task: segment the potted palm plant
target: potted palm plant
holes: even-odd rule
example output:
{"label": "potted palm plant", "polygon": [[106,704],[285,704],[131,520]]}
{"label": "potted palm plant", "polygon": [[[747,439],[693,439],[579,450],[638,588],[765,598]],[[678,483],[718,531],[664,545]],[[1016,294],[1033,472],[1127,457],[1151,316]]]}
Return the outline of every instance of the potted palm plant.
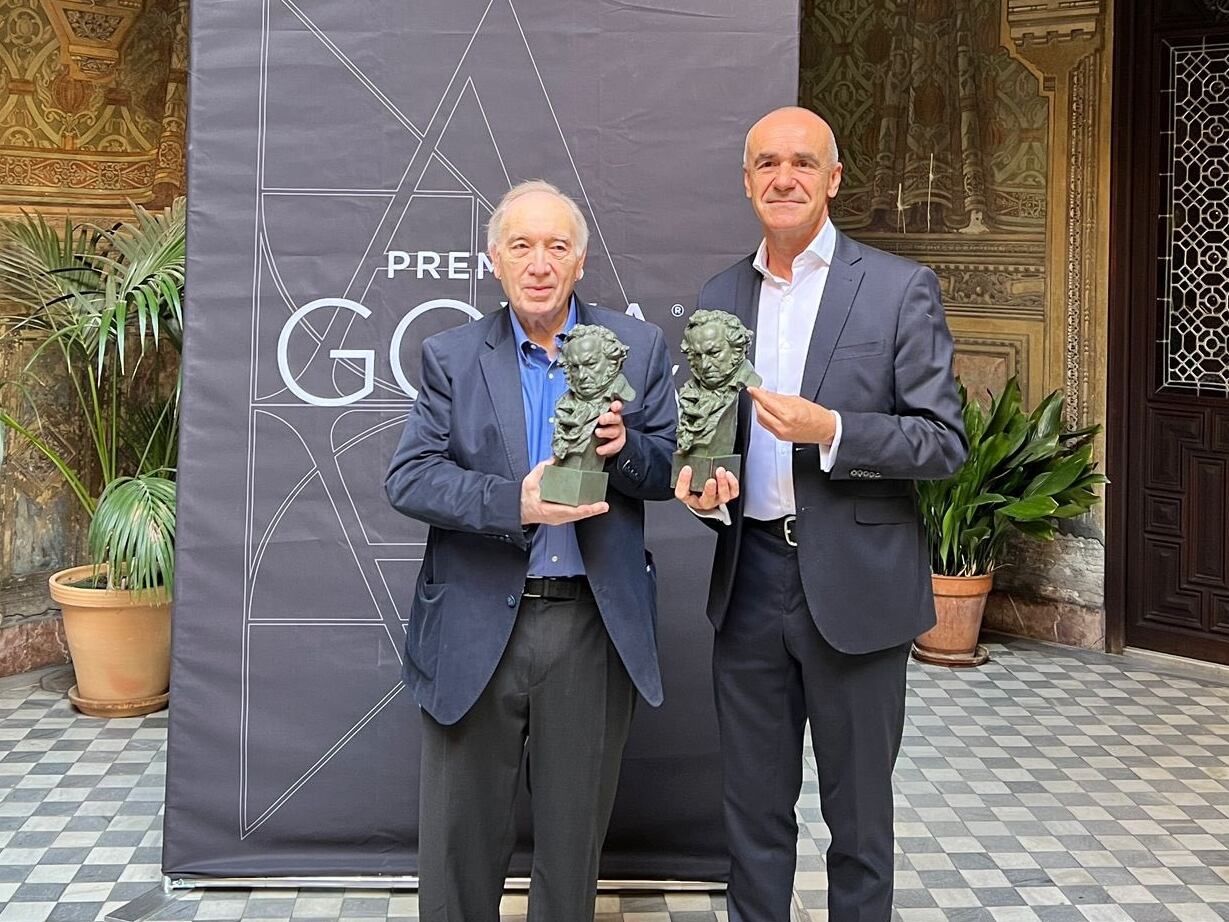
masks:
{"label": "potted palm plant", "polygon": [[1064,398],[1059,390],[1049,394],[1031,413],[1024,411],[1018,379],[1013,376],[1000,394],[992,398],[988,412],[961,387],[964,423],[969,443],[969,455],[960,469],[948,479],[918,483],[919,504],[928,539],[938,624],[915,641],[914,656],[922,661],[951,666],[977,666],[989,657],[977,642],[988,594],[992,589],[994,571],[1001,566],[1008,537],[1017,533],[1036,540],[1053,540],[1059,521],[1085,514],[1100,500],[1096,487],[1107,482],[1090,457],[1099,425],[1070,431],[1063,426]]}
{"label": "potted palm plant", "polygon": [[[31,344],[31,356],[16,380],[0,383],[10,399],[0,411],[0,435],[6,428],[47,458],[61,475],[89,519],[89,563],[55,573],[50,578],[50,594],[63,608],[66,637],[78,680],[69,696],[82,712],[103,716],[132,716],[165,706],[169,681],[169,624],[174,555],[175,487],[185,243],[183,199],[159,214],[135,206],[135,220],[106,228],[66,221],[61,232],[36,215],[0,222],[0,327]],[[54,368],[54,383],[64,385],[91,448],[77,459],[56,446],[73,443],[73,432],[53,439],[47,414],[39,410],[56,393],[38,373]]]}

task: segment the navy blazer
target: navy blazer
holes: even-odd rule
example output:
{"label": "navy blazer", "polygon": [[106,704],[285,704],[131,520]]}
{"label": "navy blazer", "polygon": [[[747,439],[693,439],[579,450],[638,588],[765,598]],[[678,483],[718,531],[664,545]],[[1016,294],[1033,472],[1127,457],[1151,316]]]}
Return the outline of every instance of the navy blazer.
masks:
{"label": "navy blazer", "polygon": [[[470,709],[490,680],[512,631],[528,571],[531,529],[521,526],[521,482],[530,470],[516,343],[506,307],[471,323],[429,337],[422,346],[422,382],[384,484],[389,501],[398,511],[429,524],[430,530],[407,624],[405,678],[419,705],[443,725],[456,722]],[[630,349],[622,371],[637,395],[623,410],[628,442],[617,457],[607,462],[609,512],[576,523],[577,540],[588,578],[608,632],[637,690],[652,705],[661,704],[662,686],[656,647],[656,569],[644,545],[643,501],[672,498],[670,479],[677,413],[668,353],[662,331],[654,325],[616,312],[579,303],[578,323],[608,326]]]}
{"label": "navy blazer", "polygon": [[[793,454],[797,552],[807,605],[821,635],[840,652],[858,654],[884,649],[912,640],[935,624],[927,543],[913,481],[949,477],[963,462],[967,453],[961,406],[952,371],[953,343],[945,318],[937,279],[931,269],[854,241],[840,232],[809,345],[800,395],[840,413],[843,432],[832,472],[822,472],[817,445],[796,445]],[[729,310],[755,330],[762,277],[749,256],[706,282],[698,307]],[[707,616],[719,630],[729,604],[743,526],[742,504],[739,498],[730,505],[731,527],[716,525],[718,535]],[[741,393],[736,452],[745,455],[750,431],[751,400]]]}

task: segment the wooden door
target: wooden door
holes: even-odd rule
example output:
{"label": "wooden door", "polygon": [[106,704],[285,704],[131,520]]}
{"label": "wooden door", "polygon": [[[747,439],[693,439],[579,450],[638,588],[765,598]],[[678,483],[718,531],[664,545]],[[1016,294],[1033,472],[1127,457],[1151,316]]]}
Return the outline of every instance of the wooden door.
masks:
{"label": "wooden door", "polygon": [[1229,19],[1218,10],[1218,0],[1140,2],[1119,24],[1118,39],[1134,46],[1132,55],[1119,48],[1117,152],[1130,145],[1116,175],[1115,233],[1126,238],[1115,250],[1114,283],[1118,290],[1115,346],[1123,348],[1115,365],[1120,376],[1117,443],[1111,453],[1117,503],[1111,507],[1111,527],[1123,530],[1109,552],[1120,551],[1118,597],[1126,645],[1229,664]]}

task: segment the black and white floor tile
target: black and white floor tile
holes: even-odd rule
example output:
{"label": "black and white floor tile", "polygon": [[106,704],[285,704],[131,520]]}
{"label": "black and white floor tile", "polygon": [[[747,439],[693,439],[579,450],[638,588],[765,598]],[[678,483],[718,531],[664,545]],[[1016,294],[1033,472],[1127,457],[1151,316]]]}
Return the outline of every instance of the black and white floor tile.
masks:
{"label": "black and white floor tile", "polygon": [[[1212,922],[1229,919],[1229,685],[1211,677],[1141,661],[1014,641],[992,645],[992,662],[977,670],[953,671],[911,663],[907,733],[898,767],[896,912],[901,922]],[[101,919],[158,885],[167,715],[107,722],[77,715],[56,685],[33,675],[0,681],[0,922],[63,922]],[[417,918],[415,894],[383,891],[187,891],[149,917],[153,920],[411,920]],[[636,893],[599,896],[598,919],[604,922],[715,922],[726,919],[723,896],[709,893]],[[809,758],[799,810],[802,830],[796,888],[802,916],[825,920],[824,826],[820,815],[814,764]],[[525,896],[509,893],[503,905],[509,919],[524,918]]]}

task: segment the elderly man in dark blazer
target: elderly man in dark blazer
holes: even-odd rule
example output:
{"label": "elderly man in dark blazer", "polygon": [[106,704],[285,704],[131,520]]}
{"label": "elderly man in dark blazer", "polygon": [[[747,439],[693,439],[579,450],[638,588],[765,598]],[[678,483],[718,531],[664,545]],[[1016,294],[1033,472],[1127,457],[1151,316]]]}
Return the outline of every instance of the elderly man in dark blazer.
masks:
{"label": "elderly man in dark blazer", "polygon": [[[419,845],[419,913],[424,922],[495,922],[515,835],[512,807],[526,753],[535,841],[528,914],[532,922],[575,922],[593,918],[599,853],[606,832],[636,692],[654,707],[663,699],[655,640],[656,571],[644,544],[643,501],[669,498],[676,405],[663,333],[652,324],[583,303],[572,291],[583,270],[588,233],[580,208],[550,184],[530,181],[510,190],[493,213],[488,232],[489,253],[511,307],[429,338],[422,345],[422,384],[387,476],[386,491],[394,508],[431,526],[407,626],[405,678],[423,713]],[[567,384],[559,359],[559,337],[579,323],[606,326],[630,349],[622,371],[636,395],[626,406],[616,399],[599,419],[596,431],[610,480],[605,501],[576,507],[543,502],[538,488],[551,452],[554,405]]]}
{"label": "elderly man in dark blazer", "polygon": [[742,398],[736,450],[744,457],[742,483],[723,470],[706,482],[703,494],[690,494],[690,472],[680,476],[675,495],[719,530],[707,612],[715,628],[714,678],[724,771],[724,813],[732,859],[728,896],[730,922],[787,922],[794,871],[804,723],[809,720],[819,779],[822,812],[833,837],[827,854],[829,922],[889,922],[893,884],[893,803],[891,778],[903,731],[906,663],[911,640],[934,624],[926,539],[916,505],[914,481],[948,476],[962,464],[967,448],[952,370],[953,348],[934,273],[926,268],[853,241],[832,227],[827,206],[839,188],[842,169],[830,126],[808,110],[789,108],[769,113],[749,131],[744,151],[744,186],[765,233],[760,249],[705,283],[698,305],[732,311],[754,332],[754,366],[765,382]]}

